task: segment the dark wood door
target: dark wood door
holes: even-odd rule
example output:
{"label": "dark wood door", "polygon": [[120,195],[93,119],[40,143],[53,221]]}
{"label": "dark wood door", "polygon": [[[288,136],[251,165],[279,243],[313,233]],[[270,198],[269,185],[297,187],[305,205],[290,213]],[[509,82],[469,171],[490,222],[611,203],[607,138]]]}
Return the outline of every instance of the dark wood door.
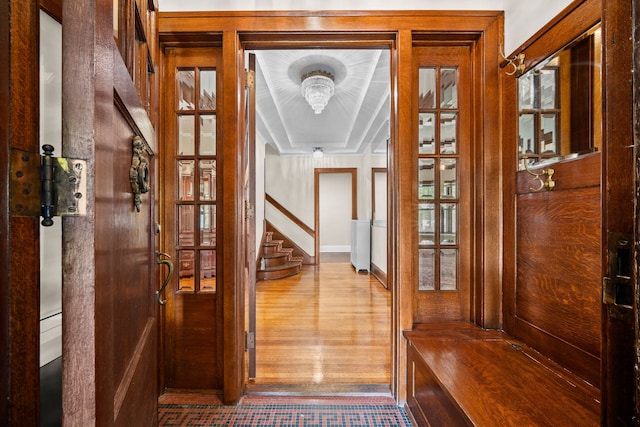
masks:
{"label": "dark wood door", "polygon": [[472,173],[471,84],[470,47],[414,47],[414,81],[418,89],[414,94],[415,127],[415,147],[417,175],[417,210],[416,214],[418,239],[418,281],[416,293],[414,322],[467,320],[471,319],[470,304],[470,291],[472,240],[472,198],[473,192]]}
{"label": "dark wood door", "polygon": [[[119,47],[114,40],[112,2],[64,3],[62,8],[63,24],[63,155],[87,160],[87,216],[63,219],[63,413],[64,425],[157,425],[157,348],[158,326],[155,296],[159,267],[156,263],[155,194],[157,190],[156,145],[155,133],[143,100],[147,96],[132,78],[139,66],[123,59],[124,37],[132,43],[134,31],[130,28],[120,35]],[[129,17],[135,7],[142,20],[146,20],[148,9],[135,2],[119,12]],[[138,202],[134,196],[135,186],[141,189]],[[135,53],[147,60],[147,49]],[[134,139],[139,139],[139,145],[134,147]]]}
{"label": "dark wood door", "polygon": [[[155,301],[156,278],[154,220],[154,192],[157,184],[155,162],[156,140],[149,116],[114,39],[112,1],[77,4],[52,2],[63,17],[63,152],[54,154],[86,160],[87,192],[82,196],[87,202],[87,216],[54,218],[63,224],[63,421],[65,425],[157,425],[157,307]],[[3,276],[11,279],[0,295],[0,331],[3,369],[0,390],[0,425],[38,425],[38,349],[39,219],[8,210],[15,194],[10,198],[2,197],[2,229],[10,231],[2,236],[2,252],[9,255],[0,267]],[[7,103],[0,107],[0,127],[8,142],[0,160],[4,172],[8,172],[10,147],[34,154],[38,152],[38,2],[3,1],[3,10],[12,11],[0,19],[1,67],[0,90]],[[139,210],[135,207],[130,176],[134,157],[133,138],[139,136],[141,143],[143,182],[151,184],[149,191],[141,195]],[[8,190],[7,173],[2,173],[2,185]]]}
{"label": "dark wood door", "polygon": [[219,190],[217,149],[218,143],[218,88],[221,74],[217,70],[220,48],[166,48],[165,112],[165,132],[163,164],[163,250],[174,259],[176,273],[161,296],[166,302],[162,309],[163,323],[163,389],[197,389],[222,390],[221,331],[222,323],[220,290],[217,284],[217,248],[218,198]]}

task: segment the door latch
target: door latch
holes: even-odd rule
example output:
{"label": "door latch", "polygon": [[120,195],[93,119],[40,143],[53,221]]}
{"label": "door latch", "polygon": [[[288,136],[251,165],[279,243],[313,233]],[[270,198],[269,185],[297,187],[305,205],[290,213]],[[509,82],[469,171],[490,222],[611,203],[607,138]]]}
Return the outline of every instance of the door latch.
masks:
{"label": "door latch", "polygon": [[629,309],[633,309],[633,302],[635,291],[632,277],[633,265],[633,254],[632,239],[630,235],[622,233],[610,232],[608,236],[608,273],[603,282],[603,302],[606,304]]}
{"label": "door latch", "polygon": [[15,216],[42,216],[41,225],[46,226],[52,226],[54,216],[81,216],[86,215],[86,201],[87,171],[85,160],[57,157],[53,157],[54,146],[47,144],[42,147],[44,154],[40,155],[15,149],[11,149],[10,213]]}

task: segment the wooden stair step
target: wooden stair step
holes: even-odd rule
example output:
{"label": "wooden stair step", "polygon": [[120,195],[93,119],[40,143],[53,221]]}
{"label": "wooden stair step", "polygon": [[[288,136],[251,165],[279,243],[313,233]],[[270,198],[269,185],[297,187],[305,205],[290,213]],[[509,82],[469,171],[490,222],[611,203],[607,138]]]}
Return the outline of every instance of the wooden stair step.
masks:
{"label": "wooden stair step", "polygon": [[284,253],[275,253],[273,254],[266,254],[262,257],[264,260],[265,268],[269,268],[274,267],[285,265],[289,260],[288,254]]}
{"label": "wooden stair step", "polygon": [[257,271],[257,280],[272,280],[292,276],[298,274],[301,270],[301,262],[287,262],[281,266],[267,267],[264,269]]}

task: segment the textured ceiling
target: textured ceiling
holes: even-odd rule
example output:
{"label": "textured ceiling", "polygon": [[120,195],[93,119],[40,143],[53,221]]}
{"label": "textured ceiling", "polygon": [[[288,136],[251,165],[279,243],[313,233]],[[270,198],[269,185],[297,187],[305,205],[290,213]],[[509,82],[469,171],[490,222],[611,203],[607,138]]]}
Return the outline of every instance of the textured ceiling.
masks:
{"label": "textured ceiling", "polygon": [[[351,50],[338,49],[318,50],[298,50],[265,50],[255,51],[257,64],[256,85],[257,132],[264,142],[272,146],[281,154],[311,154],[314,147],[321,147],[326,154],[363,154],[371,145],[374,152],[384,152],[389,134],[390,96],[390,68],[389,51],[369,49]],[[304,73],[317,70],[328,72],[335,76],[335,93],[321,114],[315,114],[301,93],[301,77]]]}

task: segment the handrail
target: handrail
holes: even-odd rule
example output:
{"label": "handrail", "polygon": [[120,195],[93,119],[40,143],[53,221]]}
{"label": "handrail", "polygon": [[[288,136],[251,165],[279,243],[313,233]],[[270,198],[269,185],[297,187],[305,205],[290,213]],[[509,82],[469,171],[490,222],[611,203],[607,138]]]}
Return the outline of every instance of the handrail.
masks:
{"label": "handrail", "polygon": [[274,199],[273,197],[265,193],[265,200],[268,202],[279,211],[300,228],[313,238],[315,239],[316,235],[315,231],[308,226]]}

